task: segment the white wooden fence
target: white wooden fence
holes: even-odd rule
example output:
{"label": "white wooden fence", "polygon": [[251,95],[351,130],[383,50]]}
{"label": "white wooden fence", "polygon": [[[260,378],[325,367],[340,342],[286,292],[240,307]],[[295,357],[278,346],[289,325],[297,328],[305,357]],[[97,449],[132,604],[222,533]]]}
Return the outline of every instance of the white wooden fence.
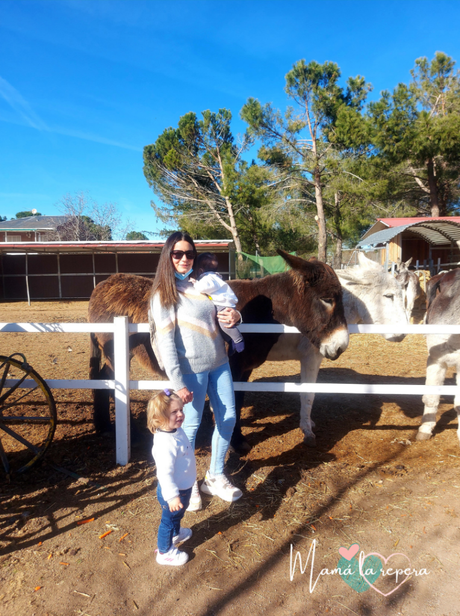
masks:
{"label": "white wooden fence", "polygon": [[[115,391],[115,412],[116,462],[125,466],[130,458],[131,445],[130,432],[130,390],[156,390],[165,388],[170,384],[163,380],[134,381],[129,379],[129,364],[128,341],[129,333],[149,332],[148,324],[128,324],[128,317],[116,317],[113,323],[0,323],[0,332],[57,333],[77,333],[106,332],[114,334],[115,373],[113,380],[65,380],[45,379],[51,389],[111,389]],[[353,384],[345,384],[277,382],[256,383],[252,382],[234,382],[234,388],[238,391],[269,392],[359,394],[399,395],[404,394],[421,396],[426,393],[432,394],[457,395],[460,391],[458,386],[444,386]],[[408,325],[404,326],[382,325],[349,325],[348,329],[351,334],[383,334],[387,333],[424,334],[460,334],[460,325]],[[238,327],[242,333],[299,333],[296,328],[282,325],[256,324],[243,324]],[[13,352],[21,352],[21,349],[8,349],[1,342],[0,354],[7,355]],[[20,387],[26,388],[35,385],[33,380],[25,380]],[[6,380],[5,386],[9,387],[14,384],[14,380]]]}

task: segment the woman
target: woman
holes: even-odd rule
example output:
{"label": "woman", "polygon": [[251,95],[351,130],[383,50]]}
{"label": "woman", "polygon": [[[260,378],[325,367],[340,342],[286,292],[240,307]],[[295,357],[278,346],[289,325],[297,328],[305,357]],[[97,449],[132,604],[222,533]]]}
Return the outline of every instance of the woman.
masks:
{"label": "woman", "polygon": [[[165,370],[173,388],[184,403],[185,420],[183,428],[194,450],[196,434],[202,418],[206,393],[209,397],[215,417],[215,426],[212,438],[212,451],[210,467],[201,486],[201,491],[207,494],[216,495],[230,503],[242,497],[242,492],[230,483],[224,474],[224,464],[236,418],[232,377],[223,339],[216,321],[216,308],[209,298],[195,290],[190,278],[196,255],[196,249],[191,237],[187,233],[175,232],[167,240],[161,253],[152,291],[149,314],[152,336],[152,345],[161,367]],[[231,327],[241,319],[237,310],[229,308],[217,314],[218,320]],[[196,481],[188,509],[194,511],[201,509],[201,498]]]}

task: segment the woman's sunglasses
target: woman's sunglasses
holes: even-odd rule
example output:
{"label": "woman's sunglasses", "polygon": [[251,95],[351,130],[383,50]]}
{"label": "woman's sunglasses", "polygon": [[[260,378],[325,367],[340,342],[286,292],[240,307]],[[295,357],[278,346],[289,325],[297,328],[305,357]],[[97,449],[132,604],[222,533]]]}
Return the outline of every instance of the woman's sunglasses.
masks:
{"label": "woman's sunglasses", "polygon": [[181,260],[183,258],[184,254],[188,260],[194,260],[194,259],[196,255],[195,251],[191,250],[186,251],[178,250],[174,250],[170,253],[173,258],[177,260]]}

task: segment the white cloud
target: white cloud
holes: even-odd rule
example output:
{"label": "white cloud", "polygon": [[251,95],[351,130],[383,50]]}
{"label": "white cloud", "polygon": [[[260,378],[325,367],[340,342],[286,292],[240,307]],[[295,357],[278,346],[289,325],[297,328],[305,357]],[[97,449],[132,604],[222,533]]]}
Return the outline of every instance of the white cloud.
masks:
{"label": "white cloud", "polygon": [[19,117],[17,120],[0,116],[0,121],[3,121],[14,124],[24,124],[42,132],[52,133],[116,147],[134,151],[142,151],[141,147],[135,146],[94,134],[75,129],[56,126],[48,126],[34,111],[30,105],[14,87],[0,76],[0,94],[15,112]]}
{"label": "white cloud", "polygon": [[29,104],[15,88],[7,81],[0,76],[0,94],[18,115],[30,126],[40,131],[49,130],[45,123],[34,111]]}
{"label": "white cloud", "polygon": [[52,127],[47,129],[50,132],[57,134],[76,138],[97,143],[121,148],[129,150],[142,152],[144,148],[131,145],[101,136],[73,129],[62,127]]}

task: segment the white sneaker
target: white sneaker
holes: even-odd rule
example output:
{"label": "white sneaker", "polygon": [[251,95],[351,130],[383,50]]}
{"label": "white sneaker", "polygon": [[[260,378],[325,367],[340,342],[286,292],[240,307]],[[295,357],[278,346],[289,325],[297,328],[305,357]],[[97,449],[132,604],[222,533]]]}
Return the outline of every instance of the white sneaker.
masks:
{"label": "white sneaker", "polygon": [[193,533],[191,529],[187,528],[180,528],[179,533],[178,535],[172,538],[172,542],[173,546],[175,546],[186,541],[191,538]]}
{"label": "white sneaker", "polygon": [[188,561],[189,557],[187,553],[178,550],[176,547],[172,546],[169,551],[163,554],[156,550],[156,559],[157,563],[161,565],[180,566],[184,565]]}
{"label": "white sneaker", "polygon": [[197,480],[193,485],[189,505],[185,511],[193,512],[198,511],[202,509],[202,501]]}
{"label": "white sneaker", "polygon": [[222,499],[228,502],[233,502],[237,500],[242,496],[242,492],[237,487],[233,486],[224,474],[216,475],[211,475],[208,471],[201,486],[201,491],[206,494],[219,496]]}

